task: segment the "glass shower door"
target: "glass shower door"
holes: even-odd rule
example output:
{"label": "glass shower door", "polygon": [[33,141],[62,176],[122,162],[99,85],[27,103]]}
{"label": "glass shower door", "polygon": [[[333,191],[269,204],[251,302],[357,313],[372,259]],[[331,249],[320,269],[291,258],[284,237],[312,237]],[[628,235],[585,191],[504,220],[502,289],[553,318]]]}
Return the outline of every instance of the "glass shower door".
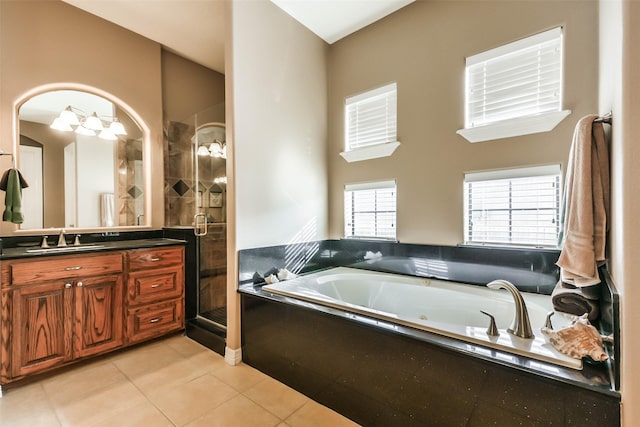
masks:
{"label": "glass shower door", "polygon": [[224,103],[210,108],[184,120],[168,122],[166,127],[165,186],[165,223],[168,228],[194,233],[194,249],[188,252],[190,271],[187,271],[188,282],[186,286],[187,320],[203,325],[221,335],[226,334],[226,200],[226,144],[224,118]]}
{"label": "glass shower door", "polygon": [[199,320],[209,322],[225,330],[227,324],[226,305],[226,151],[225,126],[218,122],[208,122],[197,126],[193,140],[193,147],[195,179],[196,211],[194,218],[194,232],[198,236],[199,248],[199,270],[198,315]]}

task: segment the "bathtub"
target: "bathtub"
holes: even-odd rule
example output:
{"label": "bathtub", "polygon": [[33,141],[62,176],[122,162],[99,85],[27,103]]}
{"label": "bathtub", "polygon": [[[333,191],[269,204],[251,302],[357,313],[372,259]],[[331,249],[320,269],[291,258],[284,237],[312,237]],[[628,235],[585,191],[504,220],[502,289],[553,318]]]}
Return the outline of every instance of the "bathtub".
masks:
{"label": "bathtub", "polygon": [[[463,341],[474,347],[475,353],[480,346],[574,369],[582,369],[582,361],[563,355],[546,342],[540,331],[545,322],[547,313],[553,310],[550,296],[523,292],[532,328],[535,336],[531,339],[524,339],[514,336],[506,331],[513,319],[515,309],[512,296],[506,290],[493,290],[485,287],[438,280],[396,275],[343,267],[338,267],[298,277],[294,279],[263,286],[263,291],[381,320],[391,325],[400,325],[418,329]],[[479,311],[485,311],[494,315],[500,335],[496,337],[486,334],[490,319]],[[557,312],[552,319],[554,328],[558,329],[570,323],[570,319]],[[487,349],[487,355],[491,356],[491,351]]]}

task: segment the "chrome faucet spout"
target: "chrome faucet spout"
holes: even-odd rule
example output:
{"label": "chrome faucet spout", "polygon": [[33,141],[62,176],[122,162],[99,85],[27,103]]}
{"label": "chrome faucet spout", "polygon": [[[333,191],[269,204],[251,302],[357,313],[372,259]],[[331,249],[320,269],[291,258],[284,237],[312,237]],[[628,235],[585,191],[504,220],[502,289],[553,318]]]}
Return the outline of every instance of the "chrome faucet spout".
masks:
{"label": "chrome faucet spout", "polygon": [[515,315],[510,327],[506,330],[510,333],[521,338],[532,338],[533,334],[530,323],[527,308],[524,299],[518,289],[511,283],[505,280],[495,280],[485,285],[492,289],[504,289],[510,292],[514,300],[515,306]]}
{"label": "chrome faucet spout", "polygon": [[57,244],[58,247],[62,247],[67,246],[67,244],[65,236],[65,230],[61,228]]}

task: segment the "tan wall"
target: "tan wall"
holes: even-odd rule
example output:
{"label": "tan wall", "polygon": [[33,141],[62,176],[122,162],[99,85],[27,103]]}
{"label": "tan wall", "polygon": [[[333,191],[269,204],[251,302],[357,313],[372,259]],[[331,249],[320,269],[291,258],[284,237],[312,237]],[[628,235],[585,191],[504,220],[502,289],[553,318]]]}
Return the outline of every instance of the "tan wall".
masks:
{"label": "tan wall", "polygon": [[[503,168],[516,166],[566,162],[574,126],[579,118],[596,110],[597,106],[597,13],[597,2],[553,1],[553,7],[546,1],[418,1],[331,46],[329,64],[329,232],[331,238],[343,237],[343,187],[347,183],[397,179],[397,237],[401,242],[455,245],[463,241],[463,172],[468,171]],[[574,112],[549,133],[471,144],[455,132],[464,126],[464,75],[465,57],[559,25],[565,28],[565,82],[564,107]],[[401,145],[392,157],[349,164],[338,155],[344,149],[343,126],[343,105],[345,97],[394,81],[398,84],[398,137]]]}
{"label": "tan wall", "polygon": [[[162,87],[164,119],[171,121],[182,121],[213,106],[224,104],[224,88],[225,82],[224,75],[195,63],[171,52],[162,50]],[[218,116],[205,119],[224,123],[224,108],[215,111],[220,112]]]}
{"label": "tan wall", "polygon": [[326,102],[326,44],[291,18],[269,1],[251,2],[232,0],[227,3],[227,29],[226,60],[227,139],[230,143],[227,165],[228,187],[228,259],[227,306],[228,312],[227,361],[236,362],[240,343],[240,320],[237,287],[237,249],[284,244],[293,239],[301,238],[298,234],[306,225],[315,224],[313,231],[303,237],[310,240],[327,238],[326,135],[327,129]]}
{"label": "tan wall", "polygon": [[640,324],[640,313],[637,308],[640,303],[640,287],[636,286],[640,279],[640,265],[637,261],[640,254],[640,224],[637,219],[640,205],[637,188],[640,181],[640,126],[637,119],[640,115],[640,85],[637,78],[640,73],[640,53],[637,48],[640,44],[640,3],[628,0],[619,2],[602,0],[600,4],[600,111],[613,110],[613,120],[611,144],[612,201],[610,233],[610,268],[613,279],[621,295],[621,358],[622,426],[636,426],[640,417],[640,378],[637,374],[637,366],[640,361],[640,342],[637,336],[637,329]]}
{"label": "tan wall", "polygon": [[233,28],[233,99],[235,164],[236,168],[236,227],[238,249],[283,244],[287,243],[310,224],[314,224],[313,232],[305,236],[306,240],[323,239],[326,235],[326,93],[326,44],[320,39],[269,1],[250,2],[234,1]]}
{"label": "tan wall", "polygon": [[[122,101],[138,114],[140,119],[150,130],[150,151],[151,175],[147,176],[152,184],[151,203],[152,227],[161,227],[164,223],[163,207],[162,118],[160,45],[136,34],[59,1],[0,1],[0,150],[13,151],[14,139],[17,135],[17,103],[28,92],[42,85],[67,83],[99,89]],[[15,231],[14,225],[2,222],[0,234],[9,234]],[[0,169],[10,167],[10,159],[3,157],[0,161]]]}

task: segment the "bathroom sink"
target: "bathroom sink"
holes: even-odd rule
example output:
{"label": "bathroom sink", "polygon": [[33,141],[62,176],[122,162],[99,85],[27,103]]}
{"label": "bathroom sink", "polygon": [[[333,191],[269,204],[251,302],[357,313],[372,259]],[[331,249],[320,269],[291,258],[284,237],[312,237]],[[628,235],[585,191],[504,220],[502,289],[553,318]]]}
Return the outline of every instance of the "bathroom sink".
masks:
{"label": "bathroom sink", "polygon": [[53,247],[47,248],[27,249],[26,252],[29,253],[41,253],[64,252],[72,252],[85,250],[96,249],[104,247],[104,245],[82,245],[78,246],[71,246]]}

